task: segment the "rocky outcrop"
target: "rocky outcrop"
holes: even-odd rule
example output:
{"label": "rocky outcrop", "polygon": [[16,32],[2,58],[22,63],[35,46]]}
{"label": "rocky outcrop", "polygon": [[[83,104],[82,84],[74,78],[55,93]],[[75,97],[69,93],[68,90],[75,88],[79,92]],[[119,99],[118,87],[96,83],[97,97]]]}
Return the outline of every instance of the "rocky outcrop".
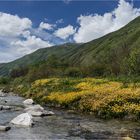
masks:
{"label": "rocky outcrop", "polygon": [[21,126],[32,126],[33,124],[32,116],[28,113],[24,113],[20,115],[13,119],[11,122],[13,124]]}

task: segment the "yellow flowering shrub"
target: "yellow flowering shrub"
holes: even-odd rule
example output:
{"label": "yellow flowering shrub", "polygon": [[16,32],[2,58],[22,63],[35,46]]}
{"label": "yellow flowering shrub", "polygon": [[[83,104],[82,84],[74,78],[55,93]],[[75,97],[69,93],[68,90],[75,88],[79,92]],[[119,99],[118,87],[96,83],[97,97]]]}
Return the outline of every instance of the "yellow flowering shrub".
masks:
{"label": "yellow flowering shrub", "polygon": [[53,78],[49,79],[43,79],[37,80],[33,83],[32,84],[33,89],[34,88],[42,86],[45,86],[51,82],[56,83],[57,83],[58,79],[56,78]]}
{"label": "yellow flowering shrub", "polygon": [[120,82],[117,82],[109,81],[105,79],[85,78],[50,78],[48,79],[42,79],[38,80],[33,83],[32,82],[30,93],[33,93],[33,97],[42,102],[47,103],[53,103],[58,104],[62,106],[75,108],[82,111],[95,113],[97,115],[105,117],[103,118],[112,117],[120,117],[124,116],[128,114],[134,114],[138,116],[136,117],[140,117],[140,88],[139,86],[134,88],[132,84],[128,84],[127,88],[122,86],[124,85]]}
{"label": "yellow flowering shrub", "polygon": [[87,82],[82,82],[78,84],[77,83],[76,88],[77,88],[81,90],[88,90],[93,88],[91,83]]}

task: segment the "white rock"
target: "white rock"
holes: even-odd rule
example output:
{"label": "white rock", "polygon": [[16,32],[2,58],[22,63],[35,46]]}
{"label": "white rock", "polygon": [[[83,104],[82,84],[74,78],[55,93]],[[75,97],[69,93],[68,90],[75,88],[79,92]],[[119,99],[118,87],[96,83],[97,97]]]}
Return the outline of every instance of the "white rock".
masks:
{"label": "white rock", "polygon": [[43,115],[43,112],[39,111],[35,111],[31,110],[26,113],[28,113],[34,117],[39,117]]}
{"label": "white rock", "polygon": [[51,111],[48,111],[44,110],[44,108],[42,106],[38,105],[34,105],[32,106],[31,106],[25,109],[25,111],[35,117],[38,116],[48,116],[53,115],[55,114]]}
{"label": "white rock", "polygon": [[48,116],[50,116],[54,115],[54,112],[50,111],[44,111],[46,110],[42,111],[35,111],[31,110],[26,113],[28,113],[34,117]]}
{"label": "white rock", "polygon": [[9,106],[0,105],[0,110],[9,110],[13,108]]}
{"label": "white rock", "polygon": [[42,116],[43,114],[44,108],[42,106],[38,105],[32,105],[34,106],[30,106],[25,109],[26,112],[35,117]]}
{"label": "white rock", "polygon": [[6,94],[0,91],[0,97],[5,97],[6,95]]}
{"label": "white rock", "polygon": [[27,113],[22,113],[24,114],[21,114],[12,120],[11,123],[16,125],[25,126],[32,126],[33,124],[32,116],[31,115]]}
{"label": "white rock", "polygon": [[7,131],[11,129],[11,127],[7,126],[0,126],[0,131]]}
{"label": "white rock", "polygon": [[43,116],[50,116],[55,115],[55,113],[51,111],[45,111],[47,110],[43,111],[42,117]]}
{"label": "white rock", "polygon": [[35,102],[31,99],[28,99],[23,102],[25,106],[26,105],[33,105],[34,103]]}
{"label": "white rock", "polygon": [[35,112],[40,111],[42,111],[40,112],[44,111],[44,108],[42,106],[38,105],[32,105],[34,106],[30,106],[25,109],[25,111],[37,111]]}
{"label": "white rock", "polygon": [[10,106],[3,106],[4,107],[1,109],[5,110],[9,110],[13,108]]}

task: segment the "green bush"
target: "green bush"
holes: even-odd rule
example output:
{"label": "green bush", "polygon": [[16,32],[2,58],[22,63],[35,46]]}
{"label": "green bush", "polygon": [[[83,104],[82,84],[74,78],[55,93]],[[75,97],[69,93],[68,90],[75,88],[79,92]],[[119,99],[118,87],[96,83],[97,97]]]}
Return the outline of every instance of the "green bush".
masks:
{"label": "green bush", "polygon": [[10,80],[8,77],[0,77],[0,84],[8,84]]}
{"label": "green bush", "polygon": [[69,67],[71,68],[67,68],[65,71],[65,74],[63,75],[70,77],[81,77],[82,75],[82,73],[79,68],[73,67]]}

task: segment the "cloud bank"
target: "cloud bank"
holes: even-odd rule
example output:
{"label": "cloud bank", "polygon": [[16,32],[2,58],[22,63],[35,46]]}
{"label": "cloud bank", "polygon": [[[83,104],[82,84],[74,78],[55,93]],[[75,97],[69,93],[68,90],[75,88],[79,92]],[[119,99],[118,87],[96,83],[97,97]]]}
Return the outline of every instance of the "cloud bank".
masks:
{"label": "cloud bank", "polygon": [[[48,41],[42,39],[34,35],[32,35],[31,30],[33,28],[32,25],[32,21],[28,18],[22,18],[17,15],[13,15],[5,13],[0,12],[0,50],[0,63],[5,62],[7,62],[15,59],[32,52],[38,49],[38,48],[49,47],[53,45],[53,43],[51,43]],[[42,29],[48,29],[52,28],[52,25],[51,25],[47,27],[46,23],[43,23],[43,21],[41,25]],[[42,32],[41,30],[40,33]],[[36,28],[35,30],[37,30]]]}
{"label": "cloud bank", "polygon": [[140,9],[136,8],[133,8],[133,5],[128,2],[127,2],[124,0],[120,0],[118,4],[118,7],[111,12],[109,13],[105,13],[103,16],[98,14],[85,15],[81,15],[81,16],[77,18],[77,22],[78,22],[80,26],[77,32],[74,36],[74,41],[78,43],[92,41],[90,40],[96,39],[102,36],[107,34],[108,33],[115,31],[119,29],[128,23],[132,20],[140,15]]}

